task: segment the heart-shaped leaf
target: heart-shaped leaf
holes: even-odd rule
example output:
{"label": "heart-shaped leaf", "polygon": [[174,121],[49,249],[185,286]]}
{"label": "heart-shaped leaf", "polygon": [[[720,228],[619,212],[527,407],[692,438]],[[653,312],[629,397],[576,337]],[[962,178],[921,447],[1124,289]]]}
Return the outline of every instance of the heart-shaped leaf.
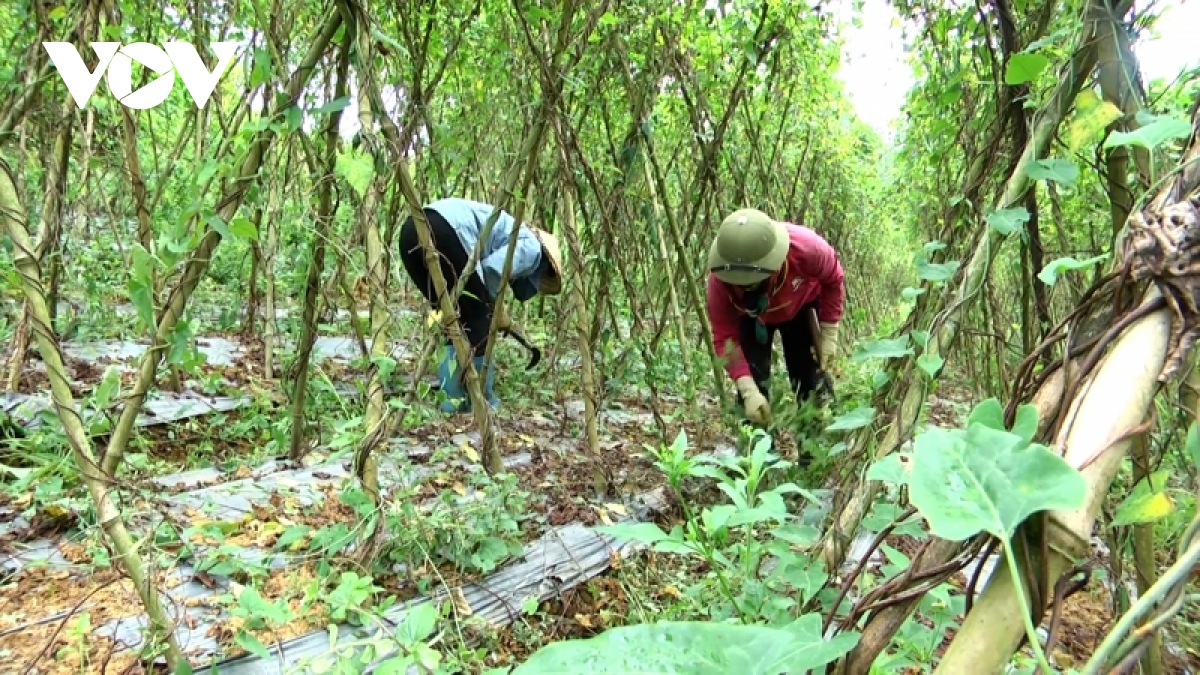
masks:
{"label": "heart-shaped leaf", "polygon": [[1074,187],[1079,174],[1079,169],[1074,163],[1063,159],[1054,158],[1032,161],[1025,169],[1026,175],[1035,180],[1053,181],[1063,186]]}
{"label": "heart-shaped leaf", "polygon": [[1018,53],[1011,56],[1005,70],[1005,83],[1011,86],[1019,85],[1032,81],[1049,65],[1049,59],[1041,54],[1031,53]]}
{"label": "heart-shaped leaf", "polygon": [[932,534],[951,541],[962,541],[984,530],[1007,541],[1021,523],[1033,513],[1046,510],[1079,508],[1086,497],[1086,483],[1081,474],[1043,445],[1026,443],[1017,435],[974,422],[964,431],[932,427],[917,437],[909,488],[911,501],[928,521]]}
{"label": "heart-shaped leaf", "polygon": [[1047,264],[1037,277],[1047,285],[1052,286],[1057,282],[1058,276],[1064,272],[1085,269],[1095,265],[1108,258],[1110,254],[1106,253],[1080,261],[1073,257],[1064,257],[1056,259]]}
{"label": "heart-shaped leaf", "polygon": [[544,646],[513,671],[513,675],[535,675],[545,673],[637,673],[713,675],[735,672],[741,675],[774,675],[782,672],[801,673],[817,670],[848,652],[858,641],[858,633],[846,631],[827,641],[822,635],[820,614],[808,614],[784,628],[766,626],[694,621],[665,621],[612,628],[592,638],[560,641]]}
{"label": "heart-shaped leaf", "polygon": [[1023,225],[1029,220],[1030,214],[1023,206],[1005,209],[995,210],[985,216],[985,220],[991,228],[999,234],[1005,236],[1021,230]]}
{"label": "heart-shaped leaf", "polygon": [[1163,116],[1159,116],[1148,124],[1130,132],[1115,131],[1108,136],[1103,145],[1105,149],[1118,146],[1137,145],[1152,151],[1170,140],[1189,137],[1193,129],[1187,120]]}
{"label": "heart-shaped leaf", "polygon": [[842,431],[858,429],[870,425],[874,418],[876,413],[875,407],[864,407],[858,408],[836,418],[830,425],[825,428],[826,431]]}
{"label": "heart-shaped leaf", "polygon": [[898,338],[874,340],[863,345],[850,359],[855,362],[859,362],[873,358],[887,359],[904,357],[913,353],[912,349],[907,346],[909,336],[906,334]]}

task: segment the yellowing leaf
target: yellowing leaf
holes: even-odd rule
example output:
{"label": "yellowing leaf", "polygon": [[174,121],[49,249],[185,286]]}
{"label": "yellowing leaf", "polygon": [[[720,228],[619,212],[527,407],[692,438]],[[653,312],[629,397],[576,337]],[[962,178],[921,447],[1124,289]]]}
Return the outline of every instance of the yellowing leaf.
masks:
{"label": "yellowing leaf", "polygon": [[[1116,527],[1142,523],[1153,523],[1171,514],[1175,509],[1174,503],[1170,496],[1164,491],[1150,492],[1144,479],[1131,492],[1118,507],[1113,519],[1112,526]],[[1161,486],[1162,482],[1156,483]]]}
{"label": "yellowing leaf", "polygon": [[610,503],[606,503],[605,506],[611,512],[620,516],[624,516],[627,515],[627,511],[625,507],[620,504]]}
{"label": "yellowing leaf", "polygon": [[437,324],[441,321],[441,310],[434,310],[429,313],[426,318],[426,326],[431,327]]}
{"label": "yellowing leaf", "polygon": [[50,504],[45,509],[45,513],[54,518],[62,518],[69,513],[66,509],[59,505],[55,504]]}
{"label": "yellowing leaf", "polygon": [[478,453],[470,444],[468,440],[464,439],[461,444],[460,447],[466,457],[473,462],[477,462],[481,459]]}
{"label": "yellowing leaf", "polygon": [[463,483],[459,482],[455,482],[452,487],[452,490],[456,493],[461,496],[465,496],[467,491],[466,487]]}
{"label": "yellowing leaf", "polygon": [[1098,140],[1098,135],[1110,124],[1122,116],[1121,110],[1113,104],[1102,100],[1092,90],[1085,90],[1079,94],[1076,100],[1076,113],[1069,126],[1067,134],[1068,146],[1072,152],[1077,152],[1086,142]]}
{"label": "yellowing leaf", "polygon": [[607,510],[603,508],[597,508],[596,510],[598,514],[601,521],[606,525],[612,525],[613,523],[611,519],[608,514]]}

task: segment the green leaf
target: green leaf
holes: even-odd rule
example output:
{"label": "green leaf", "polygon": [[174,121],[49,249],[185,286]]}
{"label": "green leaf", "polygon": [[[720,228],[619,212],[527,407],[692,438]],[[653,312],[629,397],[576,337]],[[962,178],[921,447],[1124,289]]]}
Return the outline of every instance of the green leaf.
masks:
{"label": "green leaf", "polygon": [[872,341],[865,344],[851,357],[851,361],[858,362],[873,358],[887,359],[904,357],[913,353],[912,349],[906,346],[910,337],[906,334],[900,337],[892,339],[881,339]]}
{"label": "green leaf", "polygon": [[1107,259],[1110,255],[1106,253],[1080,261],[1072,257],[1064,257],[1056,259],[1047,264],[1038,274],[1038,278],[1048,286],[1052,286],[1057,282],[1058,276],[1064,272],[1085,269],[1093,266]]}
{"label": "green leaf", "polygon": [[208,159],[197,174],[196,185],[204,185],[217,172],[219,165],[216,160]]}
{"label": "green leaf", "polygon": [[636,541],[651,544],[670,538],[657,524],[646,522],[637,523],[619,523],[609,526],[600,526],[593,529],[602,533],[610,535],[618,539]]}
{"label": "green leaf", "polygon": [[985,216],[985,222],[995,231],[1002,236],[1006,236],[1021,230],[1023,225],[1030,219],[1030,213],[1023,207],[1019,206],[1011,208],[992,211]]}
{"label": "green leaf", "polygon": [[916,365],[931,377],[936,377],[944,364],[944,359],[937,354],[933,353],[922,353],[916,360]]}
{"label": "green leaf", "polygon": [[875,408],[866,406],[861,406],[839,417],[824,429],[827,431],[839,431],[852,430],[865,427],[871,424],[875,416],[876,412]]}
{"label": "green leaf", "polygon": [[253,223],[249,220],[243,217],[236,217],[230,224],[229,230],[234,237],[245,240],[257,241],[258,237],[258,233]]}
{"label": "green leaf", "polygon": [[920,295],[924,293],[926,289],[911,287],[906,287],[901,292],[902,299],[906,301],[912,301]]}
{"label": "green leaf", "polygon": [[1007,541],[1024,520],[1037,511],[1079,508],[1086,498],[1086,483],[1082,475],[1066,463],[1064,459],[1040,444],[1027,444],[1017,435],[974,422],[964,431],[932,427],[916,438],[909,490],[911,502],[927,520],[932,534],[951,541],[962,541],[984,530]]}
{"label": "green leaf", "polygon": [[410,646],[426,639],[432,634],[435,629],[439,615],[438,607],[432,602],[424,602],[409,609],[403,622],[397,630],[397,636],[403,645]]}
{"label": "green leaf", "polygon": [[113,401],[116,394],[120,388],[120,371],[115,365],[111,365],[106,368],[103,376],[92,395],[94,405],[98,408],[105,408]]}
{"label": "green leaf", "polygon": [[808,547],[813,545],[820,537],[820,530],[814,526],[795,523],[788,523],[777,528],[769,532],[772,536],[800,547]]}
{"label": "green leaf", "polygon": [[304,525],[294,525],[289,527],[281,533],[276,542],[275,549],[285,549],[297,542],[301,540],[312,531],[311,527]]}
{"label": "green leaf", "polygon": [[858,642],[859,634],[850,630],[827,640],[821,635],[821,616],[814,613],[803,616],[788,626],[781,628],[767,626],[698,621],[665,621],[612,628],[592,638],[560,641],[545,645],[513,671],[513,675],[535,675],[545,673],[640,673],[701,675],[803,673],[817,670],[845,654]]}
{"label": "green leaf", "polygon": [[219,215],[213,214],[206,219],[206,223],[223,238],[227,239],[231,237],[231,233],[226,223]]}
{"label": "green leaf", "polygon": [[311,111],[313,115],[318,115],[327,114],[342,110],[348,106],[350,102],[350,96],[344,96],[333,100]]}
{"label": "green leaf", "polygon": [[968,415],[967,425],[976,424],[982,424],[990,428],[1001,431],[1007,431],[1004,422],[1004,410],[998,398],[992,397],[978,403]]}
{"label": "green leaf", "polygon": [[909,476],[909,470],[912,465],[911,454],[894,452],[875,462],[868,469],[865,477],[869,480],[876,480],[897,485],[902,485],[907,483]]}
{"label": "green leaf", "polygon": [[264,660],[270,660],[271,656],[266,646],[256,637],[243,629],[236,634],[235,641],[240,647]]}
{"label": "green leaf", "polygon": [[937,283],[950,280],[960,265],[960,261],[950,261],[943,263],[931,263],[922,259],[917,261],[916,265],[918,276],[922,279]]}
{"label": "green leaf", "polygon": [[1036,435],[1039,423],[1039,417],[1037,408],[1034,404],[1023,403],[1018,406],[1011,432],[1022,438],[1023,442],[1030,443]]}
{"label": "green leaf", "polygon": [[154,272],[157,267],[157,262],[153,256],[139,243],[134,243],[131,247],[132,267],[131,274],[133,279],[141,284],[148,285],[152,284]]}
{"label": "green leaf", "polygon": [[1105,149],[1113,147],[1136,145],[1152,150],[1173,139],[1189,137],[1192,131],[1191,124],[1186,120],[1163,116],[1156,118],[1149,124],[1130,132],[1115,131],[1108,136],[1103,145]]}
{"label": "green leaf", "polygon": [[1011,55],[1005,71],[1005,83],[1011,86],[1023,84],[1034,80],[1049,64],[1049,59],[1041,54],[1019,53]]}
{"label": "green leaf", "polygon": [[1079,174],[1079,169],[1074,163],[1067,160],[1054,158],[1032,161],[1025,169],[1026,175],[1035,180],[1053,181],[1063,186],[1074,187]]}
{"label": "green leaf", "polygon": [[360,198],[364,197],[374,176],[374,164],[372,156],[358,150],[352,150],[341,154],[336,158],[335,173],[348,182]]}
{"label": "green leaf", "polygon": [[1171,472],[1168,468],[1153,473],[1148,480],[1144,478],[1138,482],[1117,508],[1111,526],[1118,527],[1141,523],[1152,523],[1162,519],[1174,512],[1175,504],[1165,490]]}
{"label": "green leaf", "polygon": [[290,105],[285,112],[285,120],[289,131],[294,131],[301,128],[303,121],[303,110],[297,105]]}
{"label": "green leaf", "polygon": [[67,9],[63,6],[57,6],[48,13],[48,18],[53,21],[65,18],[67,15]]}
{"label": "green leaf", "polygon": [[130,302],[134,305],[139,319],[145,327],[151,328],[156,325],[154,316],[153,293],[152,287],[148,284],[142,283],[134,279],[130,279],[127,286]]}
{"label": "green leaf", "polygon": [[1187,434],[1185,444],[1185,449],[1196,467],[1200,468],[1200,430],[1198,430],[1197,424],[1194,420],[1190,425]]}

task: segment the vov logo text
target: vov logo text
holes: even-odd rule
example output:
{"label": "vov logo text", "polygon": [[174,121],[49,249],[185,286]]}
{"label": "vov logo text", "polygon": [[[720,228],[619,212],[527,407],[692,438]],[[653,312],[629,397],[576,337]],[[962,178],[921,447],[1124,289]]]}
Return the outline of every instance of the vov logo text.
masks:
{"label": "vov logo text", "polygon": [[[85,108],[101,78],[107,74],[109,92],[126,107],[136,109],[151,109],[162,103],[170,94],[174,85],[174,72],[178,74],[198,107],[203,108],[235,55],[239,46],[238,42],[214,42],[208,44],[219,60],[214,70],[210,72],[191,43],[177,42],[162,42],[162,47],[148,42],[136,42],[123,46],[118,42],[95,42],[89,43],[99,59],[95,70],[90,72],[73,44],[66,42],[41,42],[78,107]],[[136,91],[131,90],[134,60],[160,76]]]}

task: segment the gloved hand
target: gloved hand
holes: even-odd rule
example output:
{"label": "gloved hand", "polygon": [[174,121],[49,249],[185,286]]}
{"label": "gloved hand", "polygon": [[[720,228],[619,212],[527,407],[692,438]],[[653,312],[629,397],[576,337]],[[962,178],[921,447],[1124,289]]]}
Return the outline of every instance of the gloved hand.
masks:
{"label": "gloved hand", "polygon": [[820,364],[822,369],[827,369],[832,362],[836,354],[837,348],[838,324],[833,323],[819,322],[820,334],[820,350],[822,363]]}
{"label": "gloved hand", "polygon": [[512,326],[512,321],[508,314],[504,304],[498,304],[495,311],[497,315],[496,322],[498,331],[510,329]]}
{"label": "gloved hand", "polygon": [[767,399],[760,391],[752,377],[744,376],[735,381],[737,388],[742,398],[747,419],[754,423],[766,426],[771,423],[771,413]]}

